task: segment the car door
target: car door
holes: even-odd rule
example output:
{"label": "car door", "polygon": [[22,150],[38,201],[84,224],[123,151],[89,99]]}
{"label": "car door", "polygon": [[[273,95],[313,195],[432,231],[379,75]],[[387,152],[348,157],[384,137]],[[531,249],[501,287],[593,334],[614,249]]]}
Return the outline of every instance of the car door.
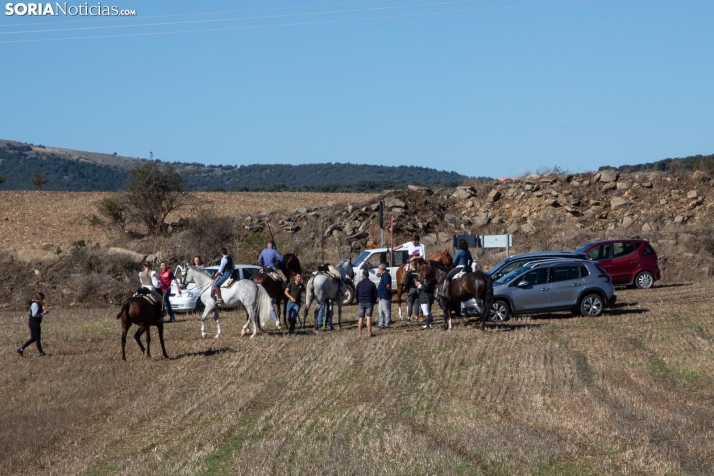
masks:
{"label": "car door", "polygon": [[380,278],[376,274],[380,263],[389,263],[389,257],[387,252],[376,252],[370,255],[370,257],[364,262],[367,264],[369,272],[369,279],[378,285]]}
{"label": "car door", "polygon": [[581,265],[565,265],[563,266],[555,266],[551,268],[551,304],[553,308],[563,308],[572,307],[576,302],[580,292],[583,288],[584,282],[581,276]]}
{"label": "car door", "polygon": [[641,243],[629,241],[619,241],[612,244],[612,258],[609,269],[606,269],[612,277],[613,284],[628,284],[632,282],[633,274],[639,265],[639,255],[635,252]]}
{"label": "car door", "polygon": [[611,275],[612,263],[612,243],[603,243],[592,249],[587,253],[593,261],[599,261],[600,266]]}
{"label": "car door", "polygon": [[[549,268],[539,268],[528,272],[516,280],[512,285],[513,289],[511,294],[516,312],[521,312],[536,311],[549,308],[551,304],[551,297],[550,293],[551,287],[550,283],[548,282]],[[525,283],[521,285],[518,284]]]}
{"label": "car door", "polygon": [[245,268],[241,268],[241,278],[244,279],[251,279],[253,275],[257,272],[259,268],[253,268],[243,267]]}

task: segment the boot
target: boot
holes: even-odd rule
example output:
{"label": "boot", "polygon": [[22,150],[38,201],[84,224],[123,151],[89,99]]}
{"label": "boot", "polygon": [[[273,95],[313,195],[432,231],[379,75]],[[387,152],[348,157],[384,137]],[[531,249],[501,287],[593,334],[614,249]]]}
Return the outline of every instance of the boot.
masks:
{"label": "boot", "polygon": [[222,295],[221,297],[221,292],[220,288],[216,289],[215,288],[216,302],[218,306],[219,304],[219,306],[223,304]]}

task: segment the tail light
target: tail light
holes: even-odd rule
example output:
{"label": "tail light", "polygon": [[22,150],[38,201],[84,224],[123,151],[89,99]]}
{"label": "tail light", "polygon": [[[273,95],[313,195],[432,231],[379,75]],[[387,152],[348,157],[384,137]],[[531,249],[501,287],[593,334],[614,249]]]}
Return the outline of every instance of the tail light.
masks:
{"label": "tail light", "polygon": [[606,282],[611,282],[611,276],[608,274],[602,274],[597,277],[599,278],[605,278],[606,280]]}

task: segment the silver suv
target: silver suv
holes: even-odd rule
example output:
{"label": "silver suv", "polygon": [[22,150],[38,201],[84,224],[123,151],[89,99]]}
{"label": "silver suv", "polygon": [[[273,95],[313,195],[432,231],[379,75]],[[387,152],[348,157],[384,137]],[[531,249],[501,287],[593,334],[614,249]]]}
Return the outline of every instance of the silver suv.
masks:
{"label": "silver suv", "polygon": [[595,317],[601,315],[605,307],[612,306],[616,299],[610,275],[600,267],[598,263],[593,261],[571,260],[561,259],[529,263],[501,277],[493,282],[494,298],[490,321],[506,321],[512,315],[571,310],[584,316]]}

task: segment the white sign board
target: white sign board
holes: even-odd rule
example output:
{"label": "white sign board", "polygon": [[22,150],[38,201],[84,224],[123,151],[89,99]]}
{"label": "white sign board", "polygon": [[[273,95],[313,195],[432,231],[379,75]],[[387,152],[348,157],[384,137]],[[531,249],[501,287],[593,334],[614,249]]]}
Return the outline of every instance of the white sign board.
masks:
{"label": "white sign board", "polygon": [[506,234],[504,235],[482,235],[482,244],[483,248],[510,248],[512,245],[512,234]]}

